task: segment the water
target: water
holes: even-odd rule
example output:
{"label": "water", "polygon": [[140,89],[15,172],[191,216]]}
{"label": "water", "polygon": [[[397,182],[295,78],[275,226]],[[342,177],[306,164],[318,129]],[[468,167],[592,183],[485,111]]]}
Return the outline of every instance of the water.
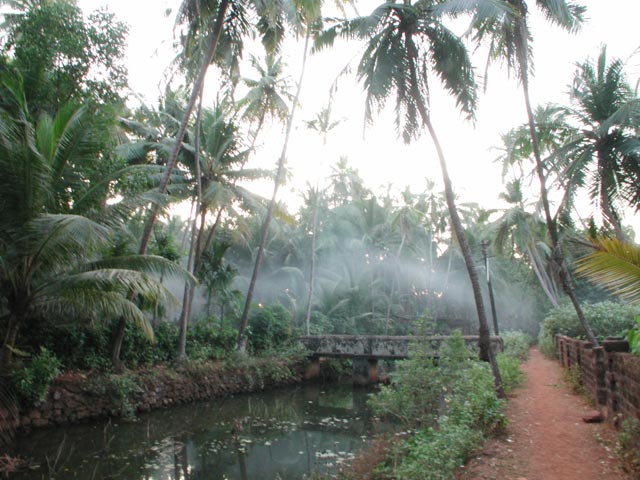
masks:
{"label": "water", "polygon": [[134,423],[119,421],[44,430],[18,440],[13,453],[32,460],[32,469],[11,478],[32,479],[54,478],[61,479],[194,480],[200,479],[279,480],[300,479],[313,472],[331,473],[363,447],[373,434],[391,428],[373,417],[365,405],[369,390],[342,384],[316,386],[312,384],[176,407],[143,415]]}

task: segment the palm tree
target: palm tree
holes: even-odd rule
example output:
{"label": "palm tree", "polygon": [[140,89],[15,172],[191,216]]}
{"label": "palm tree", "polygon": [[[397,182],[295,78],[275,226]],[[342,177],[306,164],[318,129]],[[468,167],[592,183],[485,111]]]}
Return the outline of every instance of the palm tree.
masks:
{"label": "palm tree", "polygon": [[506,184],[507,192],[499,194],[501,198],[509,204],[509,208],[505,209],[501,217],[496,222],[495,243],[499,253],[504,250],[507,242],[511,242],[510,253],[512,258],[517,255],[525,255],[544,292],[549,300],[556,308],[559,304],[559,294],[555,277],[548,269],[545,254],[548,248],[544,241],[544,225],[537,214],[527,211],[525,204],[520,180],[515,180]]}
{"label": "palm tree", "polygon": [[[234,203],[240,203],[248,210],[255,210],[262,200],[236,183],[243,180],[253,180],[267,176],[264,170],[243,168],[250,151],[243,148],[239,127],[235,121],[234,114],[227,103],[222,101],[212,109],[199,110],[194,137],[194,145],[184,146],[193,154],[192,161],[196,185],[195,200],[197,209],[193,224],[190,254],[190,267],[194,276],[198,276],[202,263],[203,252],[208,251],[224,213],[232,212]],[[178,359],[183,361],[186,357],[186,332],[191,313],[194,291],[194,287],[186,284],[182,311],[180,318],[180,327]],[[213,224],[207,228],[207,219],[210,212],[215,212]]]}
{"label": "palm tree", "polygon": [[[595,346],[600,345],[585,317],[576,294],[572,279],[560,244],[557,220],[552,216],[549,202],[545,166],[542,158],[538,133],[535,121],[535,117],[530,98],[531,56],[531,34],[528,24],[529,9],[526,0],[502,0],[509,9],[500,15],[492,17],[476,15],[473,32],[478,42],[489,41],[489,59],[504,59],[510,69],[515,70],[522,86],[527,114],[530,137],[536,172],[539,181],[541,198],[545,220],[553,251],[553,259],[558,269],[563,288],[571,300],[579,320],[586,332],[589,340]],[[580,28],[585,10],[583,6],[564,0],[536,0],[537,5],[549,21],[571,32]]]}
{"label": "palm tree", "polygon": [[618,207],[621,200],[630,200],[638,194],[637,180],[640,176],[640,140],[637,133],[640,122],[640,99],[628,83],[623,71],[624,63],[617,58],[608,63],[604,45],[595,64],[588,60],[578,66],[571,91],[571,95],[575,108],[571,111],[579,126],[577,138],[567,144],[558,154],[560,164],[562,184],[571,196],[576,188],[587,187],[592,200],[599,204],[604,219],[613,229],[618,239],[622,241],[626,240]]}
{"label": "palm tree", "polygon": [[280,155],[278,159],[277,168],[271,200],[270,200],[263,224],[260,244],[258,248],[253,271],[250,281],[243,311],[240,321],[238,332],[237,350],[241,352],[245,352],[247,340],[245,332],[248,321],[251,308],[251,304],[262,260],[271,222],[276,205],[279,188],[284,181],[286,159],[290,137],[302,87],[306,66],[309,42],[311,33],[308,29],[305,36],[302,65],[296,91],[287,118],[284,141]]}
{"label": "palm tree", "polygon": [[238,102],[238,107],[244,111],[241,118],[257,124],[252,136],[252,148],[264,124],[265,120],[269,119],[285,122],[289,112],[289,105],[293,99],[293,95],[289,92],[290,86],[287,78],[283,76],[285,65],[282,58],[272,53],[267,52],[265,56],[265,64],[261,65],[259,59],[252,55],[249,62],[259,75],[258,79],[243,78],[243,82],[249,89],[248,93]]}
{"label": "palm tree", "polygon": [[[306,312],[305,315],[305,331],[308,336],[310,333],[310,324],[312,309],[312,303],[314,291],[317,257],[318,216],[321,203],[324,199],[326,188],[320,189],[318,180],[317,179],[315,187],[310,188],[308,194],[309,206],[312,206],[312,215],[310,229],[311,240],[310,253],[310,262]],[[331,100],[329,104],[319,112],[313,120],[305,122],[308,128],[317,131],[322,137],[323,146],[326,145],[328,133],[340,124],[342,120],[332,120],[331,113]]]}
{"label": "palm tree", "polygon": [[[183,0],[178,15],[178,23],[186,25],[187,33],[184,38],[183,67],[189,72],[192,87],[167,165],[166,171],[158,187],[159,194],[164,194],[170,181],[172,171],[175,167],[196,101],[202,89],[209,66],[214,62],[223,65],[232,79],[236,71],[237,63],[243,49],[243,39],[250,34],[247,6],[253,10],[257,18],[256,28],[267,51],[276,53],[284,37],[286,24],[291,25],[296,35],[300,33],[302,23],[311,18],[320,18],[320,0],[275,2],[270,1],[245,3],[228,0],[211,1],[199,0]],[[151,208],[140,243],[140,253],[145,253],[158,211],[158,207],[155,203]]]}
{"label": "palm tree", "polygon": [[[4,76],[5,96],[14,102],[10,112],[0,110],[0,230],[4,231],[0,244],[0,316],[4,334],[0,369],[9,366],[19,330],[28,319],[55,318],[99,319],[120,316],[140,324],[151,339],[152,333],[145,316],[128,296],[128,292],[151,301],[170,297],[153,276],[162,272],[173,274],[182,272],[178,266],[160,257],[127,256],[105,259],[102,254],[111,243],[113,230],[82,215],[93,212],[94,205],[105,205],[108,186],[91,183],[86,175],[86,163],[100,159],[101,136],[96,136],[95,116],[84,107],[63,106],[54,118],[44,113],[35,124],[29,117],[27,103],[19,76],[9,72]],[[74,182],[89,184],[91,188],[77,189]],[[103,202],[96,202],[95,197],[101,186]]]}
{"label": "palm tree", "polygon": [[435,146],[445,188],[446,199],[453,229],[462,251],[473,291],[479,323],[481,357],[485,360],[490,360],[494,369],[496,387],[501,390],[499,375],[490,347],[490,335],[477,270],[462,224],[455,201],[455,196],[444,153],[434,127],[429,106],[429,84],[430,74],[435,75],[455,98],[457,106],[469,117],[473,117],[476,106],[476,85],[471,62],[463,41],[443,24],[443,18],[435,9],[440,2],[434,1],[419,1],[412,4],[408,0],[402,3],[387,2],[377,7],[371,15],[342,23],[325,33],[324,40],[332,41],[339,33],[366,39],[367,43],[358,67],[358,76],[363,81],[367,93],[366,104],[366,113],[369,118],[373,115],[374,109],[382,107],[390,95],[396,94],[396,125],[406,143],[419,136],[421,128],[426,128]]}

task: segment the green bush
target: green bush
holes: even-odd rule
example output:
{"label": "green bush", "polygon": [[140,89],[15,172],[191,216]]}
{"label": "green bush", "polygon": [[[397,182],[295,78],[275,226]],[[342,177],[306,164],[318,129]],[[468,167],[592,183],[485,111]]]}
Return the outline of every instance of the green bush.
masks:
{"label": "green bush", "polygon": [[189,358],[193,360],[214,360],[224,358],[234,351],[237,337],[237,332],[229,322],[222,322],[216,317],[208,317],[195,323],[189,330],[187,336],[187,353]]}
{"label": "green bush", "polygon": [[525,377],[520,367],[520,359],[510,355],[505,352],[497,354],[497,360],[505,392],[508,393],[523,382]]}
{"label": "green bush", "polygon": [[32,406],[42,401],[46,396],[52,382],[59,372],[60,368],[60,362],[56,356],[44,347],[41,347],[40,352],[22,365],[19,365],[13,370],[11,378],[14,391],[20,405],[25,406]]}
{"label": "green bush", "polygon": [[89,385],[91,391],[95,394],[109,398],[113,406],[112,414],[129,420],[135,419],[136,410],[135,405],[135,395],[143,392],[138,375],[134,372],[128,372],[124,374],[105,374],[101,373],[96,376],[91,378]]}
{"label": "green bush", "polygon": [[392,477],[401,480],[447,480],[453,478],[457,468],[464,463],[472,452],[483,440],[482,432],[466,424],[451,424],[447,421],[439,425],[439,428],[425,428],[412,437],[406,445],[399,465],[393,472]]}
{"label": "green bush", "polygon": [[420,428],[411,438],[400,447],[397,458],[386,468],[384,473],[398,479],[423,479],[430,480],[451,478],[453,472],[481,442],[485,434],[504,425],[504,401],[497,398],[489,365],[474,359],[459,332],[455,333],[441,348],[439,360],[435,361],[430,357],[428,341],[419,341],[410,359],[398,363],[392,386],[384,386],[370,400],[370,404],[377,415],[391,416],[401,421],[406,428]]}
{"label": "green bush", "polygon": [[250,317],[247,334],[249,346],[252,353],[260,355],[269,353],[279,349],[288,347],[291,343],[293,338],[292,326],[290,313],[281,305],[276,304],[261,308],[254,314]]}
{"label": "green bush", "polygon": [[628,473],[634,474],[634,478],[640,478],[640,422],[634,418],[630,418],[623,421],[621,430],[619,436],[618,452],[623,462],[623,466]]}
{"label": "green bush", "polygon": [[533,339],[529,334],[518,331],[511,331],[500,334],[504,342],[504,353],[510,357],[523,361],[527,359],[529,354],[529,351],[533,343]]}
{"label": "green bush", "polygon": [[[598,303],[582,305],[585,317],[593,329],[596,336],[600,339],[611,336],[626,336],[628,331],[634,326],[634,318],[640,314],[640,307],[608,301]],[[557,333],[574,338],[585,338],[585,333],[577,318],[573,305],[564,305],[550,311],[542,324],[539,335],[539,345],[545,354],[552,356],[554,352],[554,338]]]}

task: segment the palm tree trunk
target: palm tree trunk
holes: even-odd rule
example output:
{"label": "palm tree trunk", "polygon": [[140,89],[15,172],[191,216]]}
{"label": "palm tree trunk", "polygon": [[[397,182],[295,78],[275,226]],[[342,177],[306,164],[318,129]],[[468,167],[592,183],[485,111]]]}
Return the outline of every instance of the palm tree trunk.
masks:
{"label": "palm tree trunk", "polygon": [[[572,278],[567,266],[559,241],[556,223],[551,214],[546,185],[546,178],[539,146],[539,141],[535,123],[535,119],[531,105],[529,90],[528,65],[527,55],[528,51],[528,43],[523,36],[522,41],[523,47],[518,52],[522,85],[533,151],[536,167],[536,172],[539,180],[541,197],[548,232],[552,243],[553,253],[553,260],[557,267],[562,286],[574,307],[579,321],[593,347],[598,347],[599,343],[590,325],[585,317],[575,291]],[[526,23],[521,31],[526,32]],[[524,19],[519,20],[524,23]]]}
{"label": "palm tree trunk", "polygon": [[623,242],[627,242],[628,239],[622,227],[621,221],[619,216],[612,204],[610,197],[607,194],[606,189],[601,187],[600,197],[602,214],[603,213],[605,218],[613,228],[617,239]]}
{"label": "palm tree trunk", "polygon": [[120,360],[121,350],[124,338],[126,326],[126,319],[122,316],[118,321],[115,332],[113,336],[112,344],[111,349],[111,360],[113,368],[116,373],[123,373],[125,369],[124,363]]}
{"label": "palm tree trunk", "polygon": [[559,305],[556,292],[554,292],[551,282],[552,281],[544,270],[542,266],[538,264],[538,261],[531,249],[531,247],[527,244],[526,250],[535,274],[544,292],[551,303],[554,307],[558,307]]}
{"label": "palm tree trunk", "polygon": [[310,36],[308,31],[305,40],[302,67],[298,83],[296,92],[287,122],[287,126],[282,150],[279,159],[272,197],[267,210],[261,233],[261,238],[246,298],[245,303],[238,330],[237,349],[240,353],[246,351],[246,337],[245,333],[251,308],[251,304],[262,260],[271,222],[275,208],[278,190],[283,179],[289,140],[292,129],[294,116],[300,96],[305,70]]}
{"label": "palm tree trunk", "polygon": [[[200,70],[194,82],[189,100],[186,106],[184,114],[180,125],[166,170],[158,187],[159,194],[165,193],[167,187],[178,157],[191,114],[195,106],[197,100],[203,87],[208,68],[212,61],[218,45],[223,26],[224,21],[230,0],[221,0],[216,18],[214,29],[211,37],[208,49],[205,54]],[[158,207],[155,203],[151,208],[142,236],[139,251],[140,254],[145,254],[153,227],[157,216]]]}
{"label": "palm tree trunk", "polygon": [[[207,71],[216,51],[230,0],[221,0],[216,18],[214,29],[208,49],[197,77],[194,82],[193,88],[180,125],[166,170],[158,187],[159,194],[164,194],[168,185],[173,169],[177,161],[189,120],[199,93],[202,88]],[[123,341],[126,324],[126,318],[120,318],[118,323],[117,334],[113,339],[111,351],[112,362],[117,371],[122,371],[123,367],[120,357],[120,352]],[[158,212],[158,204],[152,204],[142,235],[138,254],[145,255]]]}
{"label": "palm tree trunk", "polygon": [[[199,93],[199,100],[195,131],[195,148],[194,161],[196,180],[196,212],[200,211],[201,220],[199,230],[197,227],[197,212],[194,217],[188,262],[187,266],[195,275],[197,261],[199,257],[197,249],[201,244],[206,216],[206,208],[203,202],[202,193],[202,186],[200,166],[200,135],[202,104],[202,96],[203,90],[201,89]],[[186,341],[188,325],[190,320],[192,304],[195,291],[195,284],[185,283],[183,298],[183,302],[179,324],[178,346],[176,359],[179,364],[187,360],[186,349]]]}
{"label": "palm tree trunk", "polygon": [[[440,143],[421,95],[417,87],[418,83],[418,78],[414,62],[409,62],[412,88],[411,94],[415,102],[424,125],[426,126],[435,147],[440,165],[445,191],[445,195],[452,227],[461,249],[471,284],[479,323],[479,344],[481,360],[490,362],[497,395],[505,398],[500,372],[491,348],[490,331],[486,315],[478,274],[471,251],[455,202],[455,197],[445,157]],[[417,59],[418,53],[415,49],[410,53]],[[412,42],[407,42],[410,46]]]}
{"label": "palm tree trunk", "polygon": [[309,277],[309,285],[307,303],[305,318],[305,327],[306,335],[310,335],[310,321],[315,278],[316,256],[317,228],[317,221],[319,204],[320,192],[316,186],[316,196],[314,204],[314,209],[312,223],[312,233],[311,256],[311,261]]}
{"label": "palm tree trunk", "polygon": [[7,331],[2,346],[2,354],[0,366],[0,373],[5,371],[11,364],[13,359],[13,354],[12,349],[15,345],[19,328],[20,322],[16,315],[10,314],[9,317]]}
{"label": "palm tree trunk", "polygon": [[436,148],[440,164],[445,190],[445,195],[453,229],[461,249],[471,284],[479,323],[479,336],[480,358],[490,363],[492,370],[497,394],[501,397],[505,397],[500,372],[491,347],[490,332],[477,271],[455,202],[455,198],[444,155],[437,136],[424,107],[422,105],[421,114]]}

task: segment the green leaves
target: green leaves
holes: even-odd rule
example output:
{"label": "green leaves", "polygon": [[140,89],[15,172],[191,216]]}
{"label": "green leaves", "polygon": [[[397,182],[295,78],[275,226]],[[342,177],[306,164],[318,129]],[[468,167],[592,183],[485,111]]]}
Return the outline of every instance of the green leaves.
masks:
{"label": "green leaves", "polygon": [[582,258],[577,261],[577,273],[603,286],[619,297],[631,303],[640,304],[640,246],[615,239],[600,238],[592,241],[596,251]]}

